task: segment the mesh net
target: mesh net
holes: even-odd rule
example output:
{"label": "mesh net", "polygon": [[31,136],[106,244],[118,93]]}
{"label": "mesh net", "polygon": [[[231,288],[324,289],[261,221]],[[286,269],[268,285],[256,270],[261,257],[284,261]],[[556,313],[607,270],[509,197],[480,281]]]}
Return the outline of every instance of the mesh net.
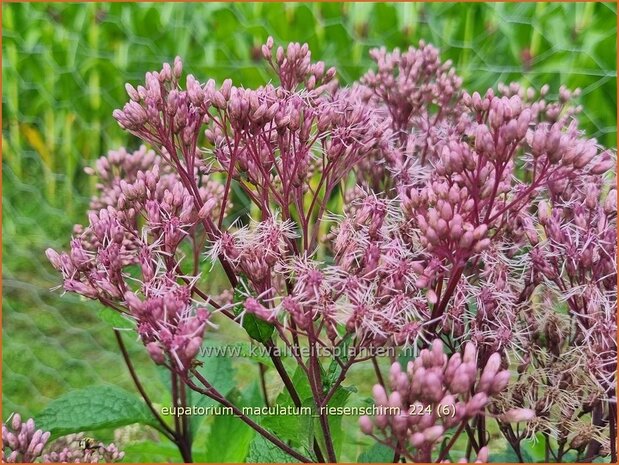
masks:
{"label": "mesh net", "polygon": [[[37,414],[48,401],[71,389],[104,382],[131,387],[109,326],[97,317],[97,305],[49,290],[60,282],[44,257],[45,248],[66,246],[73,223],[84,221],[84,209],[92,189],[82,170],[101,154],[122,144],[135,147],[139,143],[122,132],[111,117],[112,110],[125,102],[124,83],[142,81],[144,73],[179,55],[184,59],[186,72],[220,81],[227,77],[246,86],[258,85],[271,78],[259,63],[259,45],[271,34],[279,42],[291,41],[308,42],[315,56],[338,68],[340,80],[346,83],[358,78],[371,64],[367,53],[372,46],[406,47],[422,38],[441,48],[442,56],[453,60],[468,89],[481,91],[500,82],[517,81],[539,87],[547,83],[556,92],[561,84],[582,88],[583,122],[588,133],[610,147],[616,145],[616,5],[591,3],[577,4],[236,4],[3,4],[3,210],[3,405],[5,416],[16,410],[25,415]],[[144,356],[136,342],[130,348],[137,356]]]}

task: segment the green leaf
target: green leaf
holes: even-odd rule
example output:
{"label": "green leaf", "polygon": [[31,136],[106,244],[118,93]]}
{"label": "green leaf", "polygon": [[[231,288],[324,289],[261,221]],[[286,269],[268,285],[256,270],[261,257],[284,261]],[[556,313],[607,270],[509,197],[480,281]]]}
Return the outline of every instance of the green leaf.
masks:
{"label": "green leaf", "polygon": [[[253,342],[238,342],[227,346],[229,349],[229,353],[235,358],[242,358],[256,362],[258,362],[268,366],[273,366],[273,361],[267,354],[262,346]],[[287,358],[284,354],[280,354],[280,358],[283,359]]]}
{"label": "green leaf", "polygon": [[274,331],[274,326],[266,321],[260,319],[253,314],[246,313],[243,318],[243,327],[251,338],[259,342],[264,343],[269,342]]}
{"label": "green leaf", "polygon": [[[312,391],[310,386],[305,372],[301,367],[297,367],[293,375],[292,380],[294,386],[301,400],[312,397]],[[282,394],[291,400],[289,405],[293,405],[292,400],[289,395],[287,390],[283,390]]]}
{"label": "green leaf", "polygon": [[236,385],[235,376],[235,370],[232,364],[232,358],[229,356],[225,345],[218,345],[211,343],[205,343],[202,348],[209,347],[214,349],[218,348],[219,352],[211,352],[211,356],[205,356],[203,352],[197,355],[197,360],[203,364],[198,367],[198,371],[205,377],[208,382],[224,396],[230,392]]}
{"label": "green leaf", "polygon": [[393,449],[379,443],[375,443],[370,447],[360,454],[357,461],[359,463],[389,463],[393,461],[394,453]]}
{"label": "green leaf", "polygon": [[46,431],[50,431],[54,437],[67,434],[85,431],[92,431],[107,428],[114,428],[136,423],[141,423],[158,428],[160,427],[144,402],[137,396],[114,386],[96,386],[90,388],[72,391],[59,398],[52,401],[41,413],[37,418],[37,426]]}
{"label": "green leaf", "polygon": [[342,357],[340,357],[340,363],[339,362],[335,359],[332,360],[327,371],[324,382],[323,381],[324,386],[327,390],[335,383],[341,372],[342,368],[340,364],[341,363],[345,363],[349,361],[348,351],[353,339],[352,333],[348,333],[342,340],[338,345],[338,350]]}
{"label": "green leaf", "polygon": [[532,458],[531,462],[543,462],[545,459],[545,453],[546,439],[542,433],[537,433],[535,441],[531,439],[520,442],[521,449],[524,454],[528,454]]}
{"label": "green leaf", "polygon": [[[519,463],[520,461],[517,455],[512,448],[508,445],[503,451],[492,452],[489,457],[489,463]],[[535,462],[525,449],[521,449],[521,454],[524,462],[528,463]]]}
{"label": "green leaf", "polygon": [[[341,450],[344,434],[342,427],[342,415],[328,415],[328,422],[332,440],[336,454],[339,457]],[[338,387],[328,403],[328,408],[335,408],[344,407],[351,393],[355,389],[346,389],[348,388]]]}
{"label": "green leaf", "polygon": [[114,328],[119,329],[134,329],[135,327],[134,323],[129,319],[124,317],[116,311],[107,307],[105,307],[99,310],[98,315],[100,319]]}
{"label": "green leaf", "polygon": [[[297,367],[292,377],[292,383],[300,399],[305,399],[312,398],[312,391],[304,371],[299,365]],[[278,396],[276,400],[276,404],[287,406],[293,406],[294,403],[287,389],[284,388],[282,392]]]}
{"label": "green leaf", "polygon": [[[297,415],[272,415],[263,418],[262,425],[277,434],[280,438],[291,442],[293,446],[304,448],[310,450],[313,442],[313,422],[312,413],[301,413],[307,410],[309,412],[315,412],[315,407],[314,400],[310,398],[305,400],[302,404],[303,410],[298,411]],[[287,406],[291,404],[289,404],[277,402],[278,405]]]}
{"label": "green leaf", "polygon": [[220,415],[215,418],[206,442],[206,449],[205,462],[214,463],[239,463],[244,461],[249,451],[250,445],[255,435],[255,431],[241,420],[235,416],[231,415]]}
{"label": "green leaf", "polygon": [[[608,456],[599,456],[593,459],[592,462],[593,463],[611,463],[611,460],[610,455]],[[565,461],[567,462],[567,458]]]}
{"label": "green leaf", "polygon": [[[294,446],[299,446],[311,449],[310,445],[313,443],[313,423],[311,414],[300,415],[277,415],[269,416],[263,419],[262,425],[274,432],[280,437],[286,440],[292,441]],[[315,404],[311,394],[311,390],[304,372],[299,366],[292,377],[292,382],[302,402],[302,407],[308,407],[315,411]],[[276,400],[276,405],[284,407],[296,407],[288,391],[285,388],[278,396]]]}
{"label": "green leaf", "polygon": [[[194,455],[194,461],[199,462],[218,462],[225,463],[229,462],[236,463],[243,462],[248,454],[250,444],[255,435],[255,431],[238,418],[232,415],[217,415],[210,427],[206,442],[206,453],[199,456]],[[259,384],[254,383],[242,392],[234,389],[230,396],[235,404],[241,408],[250,406],[261,405],[262,399]],[[259,422],[259,417],[252,416],[255,422]]]}
{"label": "green leaf", "polygon": [[[311,388],[304,371],[298,366],[291,380],[302,402],[302,407],[308,407],[312,409],[312,415],[295,415],[275,416],[264,419],[262,424],[281,436],[295,444],[311,451],[315,434],[324,448],[324,440]],[[329,428],[335,451],[339,455],[344,435],[342,428],[342,415],[328,415]],[[354,388],[344,388],[340,386],[335,392],[328,403],[328,408],[335,408],[344,407],[350,395]],[[282,406],[295,406],[288,392],[284,390],[277,398],[276,403]]]}
{"label": "green leaf", "polygon": [[[231,357],[225,355],[225,346],[217,346],[211,343],[205,343],[204,347],[218,348],[221,349],[215,357],[212,352],[210,356],[205,356],[203,351],[196,357],[203,364],[197,369],[216,390],[225,397],[231,392],[236,385],[235,374],[235,370],[233,366]],[[190,402],[197,407],[210,407],[218,403],[210,398],[191,391]],[[197,415],[191,418],[191,429],[195,433],[199,427],[204,417]],[[196,396],[199,396],[195,402]]]}
{"label": "green leaf", "polygon": [[252,442],[250,446],[249,454],[246,461],[248,463],[297,463],[298,461],[258,434]]}
{"label": "green leaf", "polygon": [[407,367],[407,365],[409,361],[413,361],[415,359],[414,352],[414,347],[407,345],[401,350],[399,355],[398,356],[398,362],[403,368]]}
{"label": "green leaf", "polygon": [[129,463],[183,463],[182,457],[177,447],[171,442],[166,440],[161,442],[154,442],[150,441],[146,442],[133,443],[123,446],[122,450],[126,453],[122,462]]}

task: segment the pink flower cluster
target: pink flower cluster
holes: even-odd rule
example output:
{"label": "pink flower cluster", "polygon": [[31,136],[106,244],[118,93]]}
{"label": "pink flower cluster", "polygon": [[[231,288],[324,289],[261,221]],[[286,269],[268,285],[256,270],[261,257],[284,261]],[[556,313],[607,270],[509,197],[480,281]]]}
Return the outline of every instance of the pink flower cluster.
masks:
{"label": "pink flower cluster", "polygon": [[99,159],[96,165],[100,194],[92,199],[88,226],[76,225],[70,253],[58,253],[49,248],[47,255],[53,266],[64,275],[64,289],[97,300],[118,311],[136,324],[137,330],[153,359],[158,363],[166,363],[167,359],[180,369],[186,369],[199,350],[208,318],[208,298],[203,299],[193,293],[192,284],[198,277],[195,272],[200,256],[193,256],[194,266],[188,271],[183,269],[180,257],[175,253],[184,241],[193,241],[196,247],[205,240],[196,233],[197,226],[207,218],[218,214],[221,207],[221,187],[205,178],[204,182],[195,192],[202,205],[198,210],[194,199],[183,186],[177,174],[156,155],[143,147],[132,154],[123,150],[109,152],[107,157]]}
{"label": "pink flower cluster", "polygon": [[[510,378],[510,371],[501,369],[501,356],[494,352],[486,362],[480,375],[478,375],[478,353],[472,342],[466,343],[463,354],[455,353],[449,357],[444,353],[443,343],[438,339],[433,341],[431,349],[423,349],[415,360],[408,363],[404,372],[399,363],[393,363],[390,372],[391,393],[387,394],[385,387],[379,384],[374,386],[373,394],[376,405],[391,409],[392,414],[380,414],[372,419],[366,416],[360,418],[360,425],[363,432],[394,448],[396,452],[415,462],[432,462],[434,450],[448,429],[460,425],[455,437],[461,433],[467,420],[483,413],[491,398],[502,392],[506,388]],[[514,422],[532,420],[535,416],[535,411],[524,409],[512,409],[502,415],[504,420]],[[478,460],[483,459],[483,451],[478,448]],[[438,461],[445,459],[443,454]]]}
{"label": "pink flower cluster", "polygon": [[[263,344],[336,348],[348,344],[356,348],[394,347],[421,350],[421,355],[404,371],[396,364],[392,370],[392,394],[375,388],[377,404],[433,405],[447,399],[456,406],[454,418],[400,416],[362,420],[362,427],[413,460],[428,460],[447,428],[477,429],[483,437],[474,443],[478,461],[486,460],[485,417],[492,414],[512,449],[538,432],[555,437],[559,447],[551,452],[560,460],[567,452],[575,431],[595,431],[572,447],[582,460],[617,451],[602,431],[616,431],[616,229],[615,152],[588,138],[578,126],[577,93],[561,88],[553,100],[546,85],[539,92],[513,83],[483,92],[466,92],[450,62],[441,62],[437,49],[424,43],[404,51],[373,50],[376,67],[348,88],[339,86],[334,69],[313,61],[308,46],[295,43],[276,48],[270,38],[261,50],[274,81],[254,90],[186,75],[180,59],[146,75],[144,85],[126,87],[130,102],[113,113],[119,124],[154,149],[112,151],[88,171],[98,177],[98,194],[92,199],[88,225],[76,227],[69,253],[47,252],[51,262],[64,276],[64,289],[98,301],[131,319],[151,358],[176,373],[195,390],[193,362],[215,312],[242,323],[250,314],[272,326],[274,336]],[[296,360],[310,382],[317,407],[327,402],[334,392],[321,392],[325,383],[318,358]],[[231,206],[246,199],[252,205],[249,221]],[[339,361],[341,385],[350,366],[367,358]],[[222,295],[246,296],[243,301],[223,304]],[[279,371],[286,387],[293,389],[285,371]],[[335,459],[327,440],[324,458]],[[228,286],[211,276],[226,275]],[[526,428],[511,427],[526,418]],[[437,452],[445,460],[448,447]]]}
{"label": "pink flower cluster", "polygon": [[112,463],[119,462],[123,459],[125,454],[121,451],[113,444],[106,445],[93,439],[85,437],[86,436],[82,433],[62,437],[58,439],[50,446],[48,451],[42,457],[42,462],[47,463]]}
{"label": "pink flower cluster", "polygon": [[2,437],[3,443],[1,451],[1,463],[8,463],[73,463],[111,463],[121,461],[125,453],[120,451],[114,444],[107,445],[84,437],[83,433],[62,437],[48,444],[50,433],[36,428],[33,418],[23,423],[20,414],[13,414],[8,425],[2,424]]}
{"label": "pink flower cluster", "polygon": [[23,422],[19,414],[14,414],[9,425],[2,424],[2,438],[3,442],[2,455],[2,462],[13,463],[31,463],[42,454],[43,449],[50,437],[50,433],[40,430],[35,430],[35,424],[33,419]]}

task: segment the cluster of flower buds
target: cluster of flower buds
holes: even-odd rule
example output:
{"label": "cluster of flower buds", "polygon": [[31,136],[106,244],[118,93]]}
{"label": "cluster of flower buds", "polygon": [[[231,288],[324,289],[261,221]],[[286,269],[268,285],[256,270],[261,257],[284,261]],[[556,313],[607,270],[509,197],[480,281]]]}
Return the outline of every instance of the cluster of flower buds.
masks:
{"label": "cluster of flower buds", "polygon": [[[428,137],[431,128],[437,124],[440,118],[449,116],[456,108],[462,80],[455,72],[450,61],[442,63],[437,49],[421,40],[417,48],[411,47],[403,53],[399,49],[389,52],[384,48],[371,50],[370,54],[377,66],[377,71],[370,70],[360,81],[371,90],[371,94],[387,107],[394,131],[407,133],[414,128],[420,130]],[[437,108],[434,114],[429,113],[432,106]]]}
{"label": "cluster of flower buds", "polygon": [[558,122],[564,125],[569,124],[583,109],[578,105],[574,105],[572,101],[580,96],[581,89],[570,90],[564,86],[559,87],[558,97],[555,101],[547,99],[550,88],[547,84],[542,86],[538,93],[534,88],[521,86],[518,82],[513,82],[508,85],[500,82],[497,87],[498,93],[503,96],[510,97],[517,96],[523,101],[530,102],[532,111],[534,115],[538,115],[548,122],[553,123]]}
{"label": "cluster of flower buds", "polygon": [[[444,352],[443,343],[437,338],[429,349],[423,349],[415,360],[408,363],[404,372],[399,363],[393,363],[390,373],[390,395],[381,384],[374,385],[373,394],[376,405],[384,410],[372,418],[365,416],[360,418],[360,427],[364,433],[372,435],[413,461],[430,462],[434,451],[447,431],[466,422],[473,417],[483,414],[492,397],[502,392],[508,385],[510,374],[508,370],[501,369],[501,356],[497,353],[491,354],[479,375],[477,350],[472,342],[467,342],[463,354],[455,353],[448,357]],[[503,413],[502,420],[515,422],[532,420],[535,413],[526,409],[516,409]]]}
{"label": "cluster of flower buds", "polygon": [[15,412],[10,419],[10,423],[2,425],[2,438],[3,444],[1,452],[1,463],[109,463],[121,461],[124,455],[114,444],[106,445],[93,439],[87,438],[81,433],[62,437],[49,443],[50,433],[36,428],[33,418],[23,422],[20,415]]}
{"label": "cluster of flower buds", "polygon": [[196,170],[203,167],[201,151],[198,147],[204,123],[210,120],[209,111],[217,111],[225,107],[230,96],[231,84],[228,79],[218,90],[212,80],[202,86],[191,74],[186,77],[187,90],[180,90],[180,79],[182,72],[182,61],[177,57],[172,66],[165,62],[160,72],[146,73],[144,86],[134,87],[127,83],[126,88],[130,101],[121,109],[114,110],[113,115],[121,126],[144,141],[152,145],[158,152],[174,169],[186,189],[197,189]]}
{"label": "cluster of flower buds", "polygon": [[[178,81],[182,73],[182,61],[177,56],[172,67],[166,62],[160,72],[148,72],[145,76],[145,84],[136,88],[129,84],[126,85],[126,90],[131,100],[120,110],[115,110],[113,115],[121,126],[129,130],[140,130],[146,123],[155,124],[160,123],[161,113],[169,114],[173,116],[181,110],[181,101],[185,98],[178,99],[176,92]],[[189,114],[183,116],[189,117]]]}
{"label": "cluster of flower buds", "polygon": [[[145,210],[148,200],[162,202],[169,197],[168,191],[183,199],[190,196],[184,188],[179,174],[173,170],[172,166],[152,150],[148,150],[145,146],[141,146],[137,151],[129,152],[124,148],[113,150],[96,161],[94,168],[89,167],[85,169],[86,173],[96,178],[97,194],[91,198],[90,211],[96,212],[109,206],[121,211],[125,211],[133,217],[146,214]],[[195,175],[199,181],[199,196],[202,204],[208,203],[210,207],[209,215],[215,218],[219,216],[223,186],[219,183],[209,179],[208,173],[202,173],[196,168]],[[228,203],[227,208],[232,207]]]}
{"label": "cluster of flower buds", "polygon": [[[199,244],[204,242],[204,232],[199,227],[206,218],[215,219],[219,214],[221,185],[205,179],[198,189],[198,199],[204,204],[198,208],[192,195],[184,186],[170,165],[151,151],[142,148],[135,152],[114,151],[97,161],[95,174],[99,176],[99,195],[92,199],[88,225],[75,227],[76,236],[71,243],[70,252],[60,254],[51,249],[46,252],[52,264],[64,276],[64,289],[97,300],[120,311],[136,323],[138,331],[152,358],[158,363],[164,363],[167,357],[179,370],[186,370],[199,349],[208,315],[199,302],[192,300],[193,284],[199,276],[192,275],[186,276],[181,267],[179,253],[183,244],[192,244],[198,260],[200,255]],[[139,278],[130,269],[137,267],[140,273]]]}
{"label": "cluster of flower buds", "polygon": [[[390,196],[397,194],[394,186],[418,174],[420,166],[411,171],[411,165],[420,159],[423,165],[433,147],[449,129],[449,120],[460,113],[461,79],[455,72],[450,62],[441,62],[436,48],[421,41],[418,48],[411,47],[405,52],[396,49],[389,54],[384,48],[371,50],[371,56],[377,65],[377,71],[370,70],[361,79],[360,84],[355,84],[347,91],[349,100],[358,101],[371,108],[383,120],[389,123],[389,131],[384,132],[392,144],[370,153],[359,163],[356,170],[359,183],[369,187],[375,192],[383,191]],[[393,173],[397,173],[400,179],[393,179]]]}
{"label": "cluster of flower buds", "polygon": [[16,413],[12,415],[9,425],[2,424],[2,439],[3,443],[2,454],[2,462],[11,463],[31,463],[41,456],[43,449],[50,438],[50,433],[35,429],[35,424],[33,418],[23,422],[20,415]]}
{"label": "cluster of flower buds", "polygon": [[476,224],[474,219],[475,211],[475,200],[471,198],[467,187],[461,187],[456,184],[450,185],[442,180],[437,180],[428,186],[416,190],[410,189],[405,202],[406,208],[417,211],[416,224],[421,235],[420,240],[422,245],[432,251],[438,256],[452,263],[480,252],[489,246],[491,240],[487,237],[488,225],[484,223]]}
{"label": "cluster of flower buds", "polygon": [[288,91],[294,91],[301,83],[309,91],[318,94],[329,87],[333,88],[337,85],[335,79],[336,69],[332,67],[326,70],[324,62],[320,61],[315,63],[311,63],[311,53],[307,43],[302,44],[296,43],[289,43],[285,50],[282,46],[278,46],[273,57],[274,42],[272,37],[269,37],[264,45],[262,45],[262,52],[264,59],[268,62],[278,75],[282,88]]}
{"label": "cluster of flower buds", "polygon": [[[417,184],[435,183],[433,194],[443,193],[455,186],[464,191],[463,198],[452,192],[452,201],[468,205],[473,209],[469,219],[476,225],[486,222],[501,223],[508,212],[514,214],[529,204],[542,187],[547,186],[554,192],[561,192],[567,182],[580,175],[588,173],[599,174],[611,167],[612,159],[608,151],[600,155],[595,140],[584,139],[573,122],[569,124],[563,120],[552,123],[542,120],[539,101],[524,101],[518,95],[506,96],[497,96],[490,90],[482,97],[477,93],[463,95],[463,105],[468,111],[461,114],[450,131],[419,157],[428,157],[435,165],[435,170],[430,173],[430,179],[420,179]],[[410,196],[412,204],[409,209],[417,208],[416,195],[407,191],[418,188],[411,180],[411,175],[402,176],[401,192],[404,196],[406,206]],[[520,157],[524,162],[524,169],[530,174],[528,183],[515,177],[515,160]]]}
{"label": "cluster of flower buds", "polygon": [[203,341],[204,334],[210,315],[207,310],[191,300],[191,287],[178,284],[166,276],[153,280],[145,291],[145,297],[142,301],[137,295],[131,292],[127,292],[124,297],[125,304],[137,322],[137,331],[147,350],[152,359],[158,364],[168,363],[179,371],[184,372],[191,368],[191,363],[198,353]]}
{"label": "cluster of flower buds", "polygon": [[[251,90],[232,87],[225,107],[211,118],[211,122],[205,132],[207,138],[214,147],[213,152],[216,162],[229,177],[237,180],[250,197],[265,211],[270,211],[273,204],[280,208],[285,219],[291,218],[291,209],[298,209],[303,215],[302,222],[307,222],[330,194],[340,180],[345,177],[357,163],[370,153],[387,149],[388,143],[383,134],[387,126],[380,123],[370,108],[348,98],[346,92],[338,92],[333,95],[316,94],[309,98],[305,91],[285,92],[281,88],[269,85],[257,90]],[[319,183],[326,193],[324,198],[319,198],[320,192],[314,192],[309,180],[317,173],[321,175]],[[308,193],[312,194],[307,208]]]}
{"label": "cluster of flower buds", "polygon": [[120,180],[130,184],[136,181],[139,172],[144,172],[152,170],[156,165],[161,172],[162,165],[161,160],[152,150],[148,150],[145,146],[141,146],[139,149],[133,152],[129,152],[124,148],[110,151],[107,156],[101,157],[97,160],[94,167],[86,167],[85,172],[91,176],[96,176],[98,195],[92,196],[90,208],[93,212],[109,206],[117,207],[122,193],[120,186]]}
{"label": "cluster of flower buds", "polygon": [[119,462],[123,459],[125,454],[121,451],[112,443],[108,445],[91,438],[85,437],[84,433],[80,433],[62,437],[55,441],[51,445],[42,456],[43,463],[112,463]]}
{"label": "cluster of flower buds", "polygon": [[[217,163],[230,179],[246,180],[253,186],[240,185],[266,211],[272,202],[278,203],[287,218],[289,209],[303,206],[309,171],[320,169],[326,178],[321,182],[328,193],[367,153],[387,144],[381,136],[387,126],[378,124],[373,111],[365,105],[347,98],[347,93],[337,94],[333,68],[325,71],[323,62],[311,64],[308,45],[290,44],[286,50],[278,48],[274,62],[271,52],[274,42],[270,39],[263,48],[264,56],[280,77],[280,86],[268,85],[255,90],[236,87],[227,79],[218,90],[212,80],[203,85],[192,75],[187,76],[186,90],[179,90],[178,81],[182,67],[178,59],[173,67],[165,65],[159,73],[147,73],[145,87],[126,86],[131,100],[122,110],[116,110],[114,115],[122,126],[159,149],[162,155],[180,171],[186,171],[183,181],[187,189],[193,183],[186,178],[204,159],[204,155],[197,147],[201,132],[205,129],[206,138],[213,146],[213,152]],[[324,156],[319,156],[315,153],[320,146]],[[297,89],[299,83],[304,83],[304,89]]]}
{"label": "cluster of flower buds", "polygon": [[[221,209],[223,187],[218,183],[207,179],[206,175],[198,177],[200,181],[196,202],[172,168],[158,156],[143,147],[131,154],[123,149],[111,152],[97,161],[96,168],[87,171],[97,177],[99,194],[91,199],[89,225],[85,228],[79,224],[75,228],[76,234],[69,257],[63,256],[59,257],[51,250],[47,252],[55,267],[62,269],[66,280],[80,281],[91,291],[87,296],[92,298],[97,286],[117,297],[125,288],[113,291],[114,281],[109,279],[99,287],[97,279],[85,280],[81,273],[88,274],[96,264],[105,266],[103,276],[118,277],[118,269],[110,273],[110,266],[120,267],[139,262],[144,273],[144,280],[148,281],[153,274],[152,265],[145,258],[160,248],[169,255],[184,238],[195,233],[196,226],[205,220],[219,216]],[[106,255],[105,261],[97,259],[100,254]]]}

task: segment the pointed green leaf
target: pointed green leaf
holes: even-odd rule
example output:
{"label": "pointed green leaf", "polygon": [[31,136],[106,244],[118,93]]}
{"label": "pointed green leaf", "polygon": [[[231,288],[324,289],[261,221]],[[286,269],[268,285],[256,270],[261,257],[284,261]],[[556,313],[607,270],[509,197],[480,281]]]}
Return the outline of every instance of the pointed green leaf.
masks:
{"label": "pointed green leaf", "polygon": [[89,388],[72,391],[59,398],[52,401],[36,418],[37,426],[46,431],[50,431],[54,437],[67,434],[85,431],[90,431],[107,428],[114,428],[136,423],[141,423],[158,428],[159,426],[146,404],[138,396],[114,386],[95,386]]}

